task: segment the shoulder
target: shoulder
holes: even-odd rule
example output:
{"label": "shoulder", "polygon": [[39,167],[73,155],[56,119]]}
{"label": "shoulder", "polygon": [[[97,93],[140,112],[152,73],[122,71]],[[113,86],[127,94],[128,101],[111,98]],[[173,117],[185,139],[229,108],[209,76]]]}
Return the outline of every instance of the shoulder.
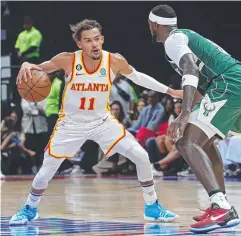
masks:
{"label": "shoulder", "polygon": [[26,32],[24,31],[23,31],[19,33],[18,37],[24,36]]}
{"label": "shoulder", "polygon": [[62,60],[60,61],[65,60],[63,61],[69,60],[73,61],[75,56],[75,53],[73,52],[63,52],[56,55],[56,56],[51,59],[54,60]]}
{"label": "shoulder", "polygon": [[157,109],[162,110],[164,109],[164,106],[160,103],[157,104]]}
{"label": "shoulder", "polygon": [[110,53],[110,55],[111,63],[115,63],[113,64],[120,63],[127,63],[126,59],[120,54],[118,53]]}
{"label": "shoulder", "polygon": [[180,31],[178,31],[174,33],[169,36],[166,40],[164,45],[165,47],[165,49],[172,49],[170,48],[175,47],[179,45],[187,45],[189,40],[187,35]]}

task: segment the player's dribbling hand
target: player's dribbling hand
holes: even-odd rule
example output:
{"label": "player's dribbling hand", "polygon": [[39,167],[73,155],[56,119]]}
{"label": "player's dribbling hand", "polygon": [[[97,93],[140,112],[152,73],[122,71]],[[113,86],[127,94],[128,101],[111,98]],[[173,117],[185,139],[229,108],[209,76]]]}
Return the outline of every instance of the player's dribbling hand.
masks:
{"label": "player's dribbling hand", "polygon": [[190,112],[186,111],[187,112],[181,112],[181,113],[176,119],[174,122],[172,122],[168,129],[167,134],[167,136],[176,141],[181,138],[183,137],[183,133],[188,121],[190,116]]}
{"label": "player's dribbling hand", "polygon": [[36,65],[25,62],[25,63],[22,64],[22,67],[21,67],[16,80],[16,84],[21,84],[21,83],[23,79],[26,83],[27,81],[27,80],[32,78],[31,71],[31,70],[35,69],[36,70],[42,70],[41,68]]}

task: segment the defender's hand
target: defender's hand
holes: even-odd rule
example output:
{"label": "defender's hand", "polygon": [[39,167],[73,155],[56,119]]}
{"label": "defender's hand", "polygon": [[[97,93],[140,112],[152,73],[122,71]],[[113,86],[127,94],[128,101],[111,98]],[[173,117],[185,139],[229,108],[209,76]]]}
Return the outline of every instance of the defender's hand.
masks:
{"label": "defender's hand", "polygon": [[190,112],[188,111],[184,112],[181,112],[181,113],[176,119],[173,123],[171,123],[170,127],[168,129],[167,133],[168,137],[176,141],[181,138],[183,137],[183,133],[186,126],[188,122],[190,116]]}
{"label": "defender's hand", "polygon": [[42,70],[41,68],[36,65],[25,62],[25,63],[22,64],[22,67],[21,67],[16,80],[16,84],[21,84],[21,83],[23,79],[26,83],[27,81],[27,80],[32,78],[31,71],[31,70],[35,69],[36,70]]}

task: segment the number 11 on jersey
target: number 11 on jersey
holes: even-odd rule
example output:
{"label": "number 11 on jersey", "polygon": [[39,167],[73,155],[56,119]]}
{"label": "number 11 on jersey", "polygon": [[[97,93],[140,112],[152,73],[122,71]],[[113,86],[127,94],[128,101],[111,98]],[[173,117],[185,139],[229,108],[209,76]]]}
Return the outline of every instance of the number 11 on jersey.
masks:
{"label": "number 11 on jersey", "polygon": [[[79,109],[84,110],[94,110],[95,108],[95,98],[89,98],[89,99],[85,97],[82,97],[80,100],[80,105]],[[86,99],[87,101],[87,108],[86,105]]]}

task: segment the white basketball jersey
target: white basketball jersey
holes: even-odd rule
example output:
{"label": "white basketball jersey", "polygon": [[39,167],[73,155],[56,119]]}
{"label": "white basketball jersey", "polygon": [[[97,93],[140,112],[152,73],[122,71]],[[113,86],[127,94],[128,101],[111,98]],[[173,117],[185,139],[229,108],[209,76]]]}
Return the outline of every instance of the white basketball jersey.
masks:
{"label": "white basketball jersey", "polygon": [[89,72],[85,67],[81,50],[74,53],[74,58],[72,70],[72,73],[68,76],[63,94],[62,105],[60,112],[60,116],[67,116],[72,120],[78,122],[84,121],[84,122],[93,120],[104,117],[109,113],[109,99],[111,86],[112,82],[111,77],[113,77],[110,67],[110,53],[106,51],[102,51],[102,58],[97,69],[93,72]]}

